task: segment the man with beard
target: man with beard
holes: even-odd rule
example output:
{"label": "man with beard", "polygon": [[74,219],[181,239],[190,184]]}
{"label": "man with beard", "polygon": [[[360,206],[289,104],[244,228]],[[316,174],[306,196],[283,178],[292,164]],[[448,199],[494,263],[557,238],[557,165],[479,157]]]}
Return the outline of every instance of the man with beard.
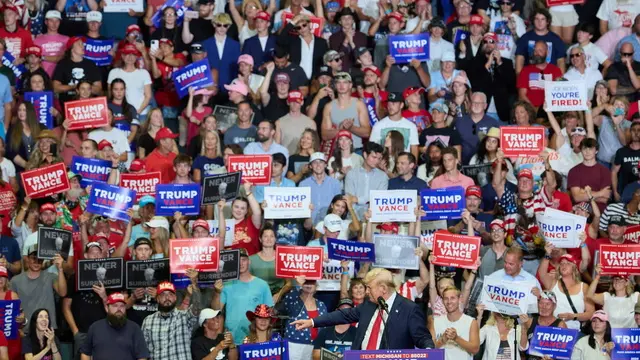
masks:
{"label": "man with beard", "polygon": [[535,43],[532,56],[530,57],[529,64],[523,67],[518,77],[516,86],[518,90],[519,99],[531,103],[537,110],[544,102],[544,80],[555,80],[562,76],[562,71],[558,66],[548,63],[547,60],[548,46],[546,42],[540,40]]}
{"label": "man with beard", "polygon": [[275,125],[270,121],[265,119],[258,124],[257,135],[257,141],[247,144],[244,150],[244,155],[262,155],[267,154],[272,155],[278,153],[283,153],[288,160],[289,156],[289,152],[285,147],[275,142]]}
{"label": "man with beard", "polygon": [[127,319],[126,314],[126,303],[124,294],[120,293],[113,293],[108,298],[106,302],[107,318],[96,322],[90,327],[86,339],[81,348],[81,360],[87,360],[92,359],[96,360],[109,359],[129,360],[144,359],[150,358],[149,350],[147,348],[144,337],[140,328],[137,324]]}

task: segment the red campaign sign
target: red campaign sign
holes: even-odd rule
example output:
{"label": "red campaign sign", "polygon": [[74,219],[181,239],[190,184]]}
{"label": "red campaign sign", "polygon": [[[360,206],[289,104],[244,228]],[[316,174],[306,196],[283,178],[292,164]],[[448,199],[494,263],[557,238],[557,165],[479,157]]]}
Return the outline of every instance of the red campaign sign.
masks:
{"label": "red campaign sign", "polygon": [[150,195],[155,197],[155,190],[157,184],[161,183],[161,172],[151,172],[149,173],[126,173],[120,175],[120,186],[136,191],[136,201],[146,195]]}
{"label": "red campaign sign", "polygon": [[202,272],[218,272],[220,252],[219,243],[219,238],[216,237],[212,238],[180,239],[172,239],[170,242],[170,273],[181,274],[185,273],[187,269],[192,268]]}
{"label": "red campaign sign", "polygon": [[3,190],[5,191],[0,191],[0,213],[3,213],[12,211],[15,207],[17,203],[17,200],[13,191],[9,190]]}
{"label": "red campaign sign", "polygon": [[276,277],[281,278],[294,278],[298,276],[304,276],[310,280],[321,280],[323,271],[323,247],[292,246],[276,246]]}
{"label": "red campaign sign", "polygon": [[518,157],[523,156],[527,157],[532,156],[539,156],[541,152],[545,149],[546,141],[545,127],[533,127],[505,126],[500,128],[500,147],[506,157]]}
{"label": "red campaign sign", "polygon": [[640,225],[633,225],[631,226],[627,226],[627,228],[625,232],[623,237],[626,243],[628,241],[636,244],[640,243]]}
{"label": "red campaign sign", "polygon": [[480,245],[481,241],[480,237],[472,236],[466,236],[454,234],[442,231],[438,231],[434,233],[433,246],[433,254],[436,259],[433,265],[449,266],[468,269],[477,269],[477,263],[480,253]]}
{"label": "red campaign sign", "polygon": [[68,191],[70,187],[69,178],[68,180],[66,168],[64,163],[58,163],[56,164],[28,171],[25,171],[21,173],[22,184],[27,196],[31,198],[41,198]]}
{"label": "red campaign sign", "polygon": [[600,244],[599,259],[599,264],[601,264],[603,275],[621,275],[640,274],[640,245],[632,245]]}
{"label": "red campaign sign", "polygon": [[228,166],[227,168],[228,172],[242,172],[241,178],[243,183],[245,182],[249,182],[255,185],[270,185],[271,181],[271,167],[272,155],[230,155],[228,159]]}
{"label": "red campaign sign", "polygon": [[581,5],[585,3],[585,0],[546,0],[547,7],[557,6],[562,5]]}
{"label": "red campaign sign", "polygon": [[[314,35],[318,37],[322,37],[323,23],[323,19],[321,18],[310,15],[307,15],[310,20],[311,29]],[[293,13],[289,12],[283,12],[282,16],[283,26],[285,26],[295,17]],[[293,31],[294,35],[297,32]]]}
{"label": "red campaign sign", "polygon": [[98,97],[94,98],[65,102],[65,119],[70,120],[69,130],[79,130],[91,128],[97,128],[105,126],[109,124],[107,102],[107,97]]}

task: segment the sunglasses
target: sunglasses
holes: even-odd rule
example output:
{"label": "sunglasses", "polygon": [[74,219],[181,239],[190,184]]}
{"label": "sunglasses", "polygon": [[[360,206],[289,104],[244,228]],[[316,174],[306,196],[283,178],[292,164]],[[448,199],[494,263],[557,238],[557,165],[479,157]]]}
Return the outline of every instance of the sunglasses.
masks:
{"label": "sunglasses", "polygon": [[306,23],[303,23],[299,25],[294,27],[295,30],[299,30],[303,28],[307,27],[308,23],[304,22]]}
{"label": "sunglasses", "polygon": [[335,59],[330,60],[336,62],[340,62],[343,60],[341,58],[337,58]]}
{"label": "sunglasses", "polygon": [[220,27],[227,28],[231,25],[229,24],[221,24],[217,23],[216,22],[215,27]]}
{"label": "sunglasses", "polygon": [[582,56],[582,53],[577,53],[573,54],[570,54],[570,58],[577,58]]}
{"label": "sunglasses", "polygon": [[514,4],[510,2],[503,2],[505,1],[497,3],[500,5],[507,5],[511,6]]}
{"label": "sunglasses", "polygon": [[622,52],[621,55],[623,57],[629,57],[633,56],[634,53],[633,52],[629,53]]}
{"label": "sunglasses", "polygon": [[487,39],[485,40],[484,41],[484,42],[490,44],[494,44],[496,43],[494,39]]}

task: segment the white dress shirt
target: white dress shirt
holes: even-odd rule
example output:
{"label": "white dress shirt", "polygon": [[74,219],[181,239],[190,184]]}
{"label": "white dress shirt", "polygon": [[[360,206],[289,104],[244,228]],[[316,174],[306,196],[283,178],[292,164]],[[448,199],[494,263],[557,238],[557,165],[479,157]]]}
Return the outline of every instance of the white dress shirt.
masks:
{"label": "white dress shirt", "polygon": [[311,79],[312,75],[313,67],[313,57],[315,41],[315,38],[312,38],[312,40],[309,44],[301,37],[299,37],[301,42],[301,51],[300,66],[304,71],[308,79]]}
{"label": "white dress shirt", "polygon": [[223,55],[224,47],[224,45],[226,41],[226,34],[225,37],[221,40],[219,40],[217,36],[214,35],[217,49],[219,55],[219,59],[222,59]]}
{"label": "white dress shirt", "polygon": [[[361,347],[362,350],[365,350],[369,341],[372,331],[378,315],[378,309],[375,310],[374,315],[369,323],[362,342]],[[388,320],[388,316],[387,312],[383,311],[382,315],[384,321],[381,322],[380,330],[377,341],[376,349],[380,349],[380,345],[382,340],[385,328],[385,324]],[[388,311],[390,312],[392,308],[397,295],[398,294],[394,291],[390,297],[386,302],[388,306]]]}

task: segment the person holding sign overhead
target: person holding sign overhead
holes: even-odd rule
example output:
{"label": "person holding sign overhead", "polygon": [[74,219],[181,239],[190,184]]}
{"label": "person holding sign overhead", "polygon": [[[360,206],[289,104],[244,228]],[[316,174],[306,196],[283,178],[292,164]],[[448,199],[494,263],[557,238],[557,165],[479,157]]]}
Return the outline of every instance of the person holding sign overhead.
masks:
{"label": "person holding sign overhead", "polygon": [[638,301],[640,293],[634,290],[633,284],[628,276],[624,275],[613,275],[613,281],[608,292],[595,293],[600,280],[602,269],[599,263],[595,268],[595,275],[592,282],[589,287],[586,296],[596,304],[603,307],[603,309],[610,317],[611,326],[614,328],[631,328],[636,326],[635,320],[628,315],[633,312]]}

